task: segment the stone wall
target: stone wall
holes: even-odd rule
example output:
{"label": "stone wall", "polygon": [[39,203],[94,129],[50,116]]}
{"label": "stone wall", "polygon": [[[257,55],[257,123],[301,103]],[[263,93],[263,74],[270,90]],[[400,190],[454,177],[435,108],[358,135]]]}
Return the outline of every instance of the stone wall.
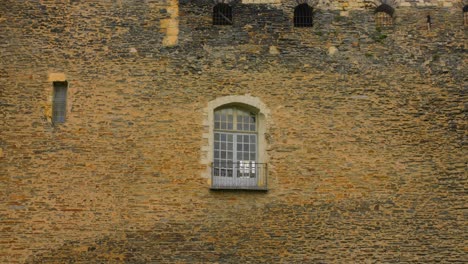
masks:
{"label": "stone wall", "polygon": [[[291,23],[295,1],[274,1],[260,5],[252,1],[233,1],[233,26],[212,26],[211,21],[212,0],[81,1],[75,0],[23,1],[5,0],[0,5],[0,111],[1,115],[0,146],[0,263],[126,262],[131,263],[271,263],[462,262],[467,258],[464,234],[466,230],[466,163],[464,142],[466,138],[467,30],[463,25],[461,1],[394,1],[394,26],[380,30],[374,26],[373,4],[368,1],[318,1],[314,8],[314,27],[294,28]],[[207,134],[204,112],[210,101],[233,95],[249,95],[264,103],[269,110],[266,150],[269,158],[268,192],[230,191],[210,191],[203,154]],[[52,82],[66,79],[69,86],[67,121],[53,126],[50,122]],[[433,26],[427,31],[426,14],[431,14]]]}

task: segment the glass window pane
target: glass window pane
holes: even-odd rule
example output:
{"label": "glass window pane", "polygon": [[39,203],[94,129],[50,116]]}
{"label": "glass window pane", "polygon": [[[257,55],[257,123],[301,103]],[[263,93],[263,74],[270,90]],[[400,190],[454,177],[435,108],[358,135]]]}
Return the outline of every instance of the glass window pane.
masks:
{"label": "glass window pane", "polygon": [[243,130],[246,131],[250,130],[249,129],[249,124],[244,124],[243,126]]}
{"label": "glass window pane", "polygon": [[226,141],[226,134],[221,134],[221,141]]}
{"label": "glass window pane", "polygon": [[249,151],[249,144],[244,144],[243,147],[244,152],[245,151]]}
{"label": "glass window pane", "polygon": [[251,124],[250,127],[250,131],[255,131],[256,130],[255,125],[256,124]]}
{"label": "glass window pane", "polygon": [[256,136],[254,135],[250,135],[250,142],[252,143],[256,143]]}
{"label": "glass window pane", "polygon": [[219,133],[215,133],[215,137],[214,135],[215,141],[219,140]]}
{"label": "glass window pane", "polygon": [[237,151],[242,151],[243,150],[242,146],[243,145],[238,143],[237,146]]}
{"label": "glass window pane", "polygon": [[227,158],[230,160],[234,159],[233,158],[233,152],[227,152]]}
{"label": "glass window pane", "polygon": [[232,134],[228,134],[227,137],[227,141],[229,142],[233,142],[233,135]]}
{"label": "glass window pane", "polygon": [[222,151],[221,154],[221,159],[226,159],[226,152]]}
{"label": "glass window pane", "polygon": [[256,157],[255,153],[250,153],[250,160],[255,161],[256,159]]}
{"label": "glass window pane", "polygon": [[215,122],[215,129],[219,129],[220,127],[220,123],[219,122]]}

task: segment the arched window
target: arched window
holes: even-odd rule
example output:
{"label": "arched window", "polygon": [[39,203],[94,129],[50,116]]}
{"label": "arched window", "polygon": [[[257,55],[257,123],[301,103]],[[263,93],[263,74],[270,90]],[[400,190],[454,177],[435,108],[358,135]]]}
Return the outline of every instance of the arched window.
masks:
{"label": "arched window", "polygon": [[468,26],[468,5],[466,5],[463,7],[463,11],[464,25],[467,26]]}
{"label": "arched window", "polygon": [[382,4],[375,9],[375,19],[376,27],[388,27],[393,25],[393,19],[394,9],[390,6],[386,4]]}
{"label": "arched window", "polygon": [[297,6],[294,11],[294,27],[312,27],[313,23],[313,12],[312,8],[308,5],[304,3]]}
{"label": "arched window", "polygon": [[258,162],[259,158],[258,148],[259,148],[257,111],[255,109],[233,105],[228,105],[214,110],[214,142],[213,155],[212,178],[212,186],[215,187],[242,189],[257,189],[261,186],[266,187],[266,168],[264,164]]}
{"label": "arched window", "polygon": [[228,4],[220,3],[213,7],[213,25],[232,25],[232,8]]}

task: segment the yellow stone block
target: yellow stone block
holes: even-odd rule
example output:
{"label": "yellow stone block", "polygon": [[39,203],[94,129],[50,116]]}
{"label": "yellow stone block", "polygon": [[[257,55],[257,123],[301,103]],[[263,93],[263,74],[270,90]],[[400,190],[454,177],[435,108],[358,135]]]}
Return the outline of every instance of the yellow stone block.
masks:
{"label": "yellow stone block", "polygon": [[66,81],[67,79],[65,74],[63,73],[49,73],[48,77],[48,81],[50,82],[59,81]]}

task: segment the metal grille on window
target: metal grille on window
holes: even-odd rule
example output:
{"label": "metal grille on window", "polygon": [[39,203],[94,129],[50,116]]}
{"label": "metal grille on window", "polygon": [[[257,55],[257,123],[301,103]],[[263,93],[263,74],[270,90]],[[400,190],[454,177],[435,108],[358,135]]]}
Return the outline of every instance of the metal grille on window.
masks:
{"label": "metal grille on window", "polygon": [[67,86],[68,86],[67,82],[55,82],[53,83],[54,87],[53,96],[52,115],[52,119],[53,123],[64,123],[65,121],[66,116]]}
{"label": "metal grille on window", "polygon": [[385,27],[390,26],[393,24],[393,20],[391,16],[388,14],[384,12],[377,12],[375,16],[376,26],[379,27]]}
{"label": "metal grille on window", "polygon": [[388,27],[393,25],[393,17],[394,9],[390,6],[385,4],[381,4],[383,5],[378,6],[375,11],[375,19],[376,27]]}
{"label": "metal grille on window", "polygon": [[232,25],[232,7],[227,4],[220,3],[220,4],[215,5],[213,9],[213,25]]}
{"label": "metal grille on window", "polygon": [[294,13],[294,27],[312,27],[313,23],[313,14],[312,9],[309,5],[305,4],[300,4],[295,8]]}

